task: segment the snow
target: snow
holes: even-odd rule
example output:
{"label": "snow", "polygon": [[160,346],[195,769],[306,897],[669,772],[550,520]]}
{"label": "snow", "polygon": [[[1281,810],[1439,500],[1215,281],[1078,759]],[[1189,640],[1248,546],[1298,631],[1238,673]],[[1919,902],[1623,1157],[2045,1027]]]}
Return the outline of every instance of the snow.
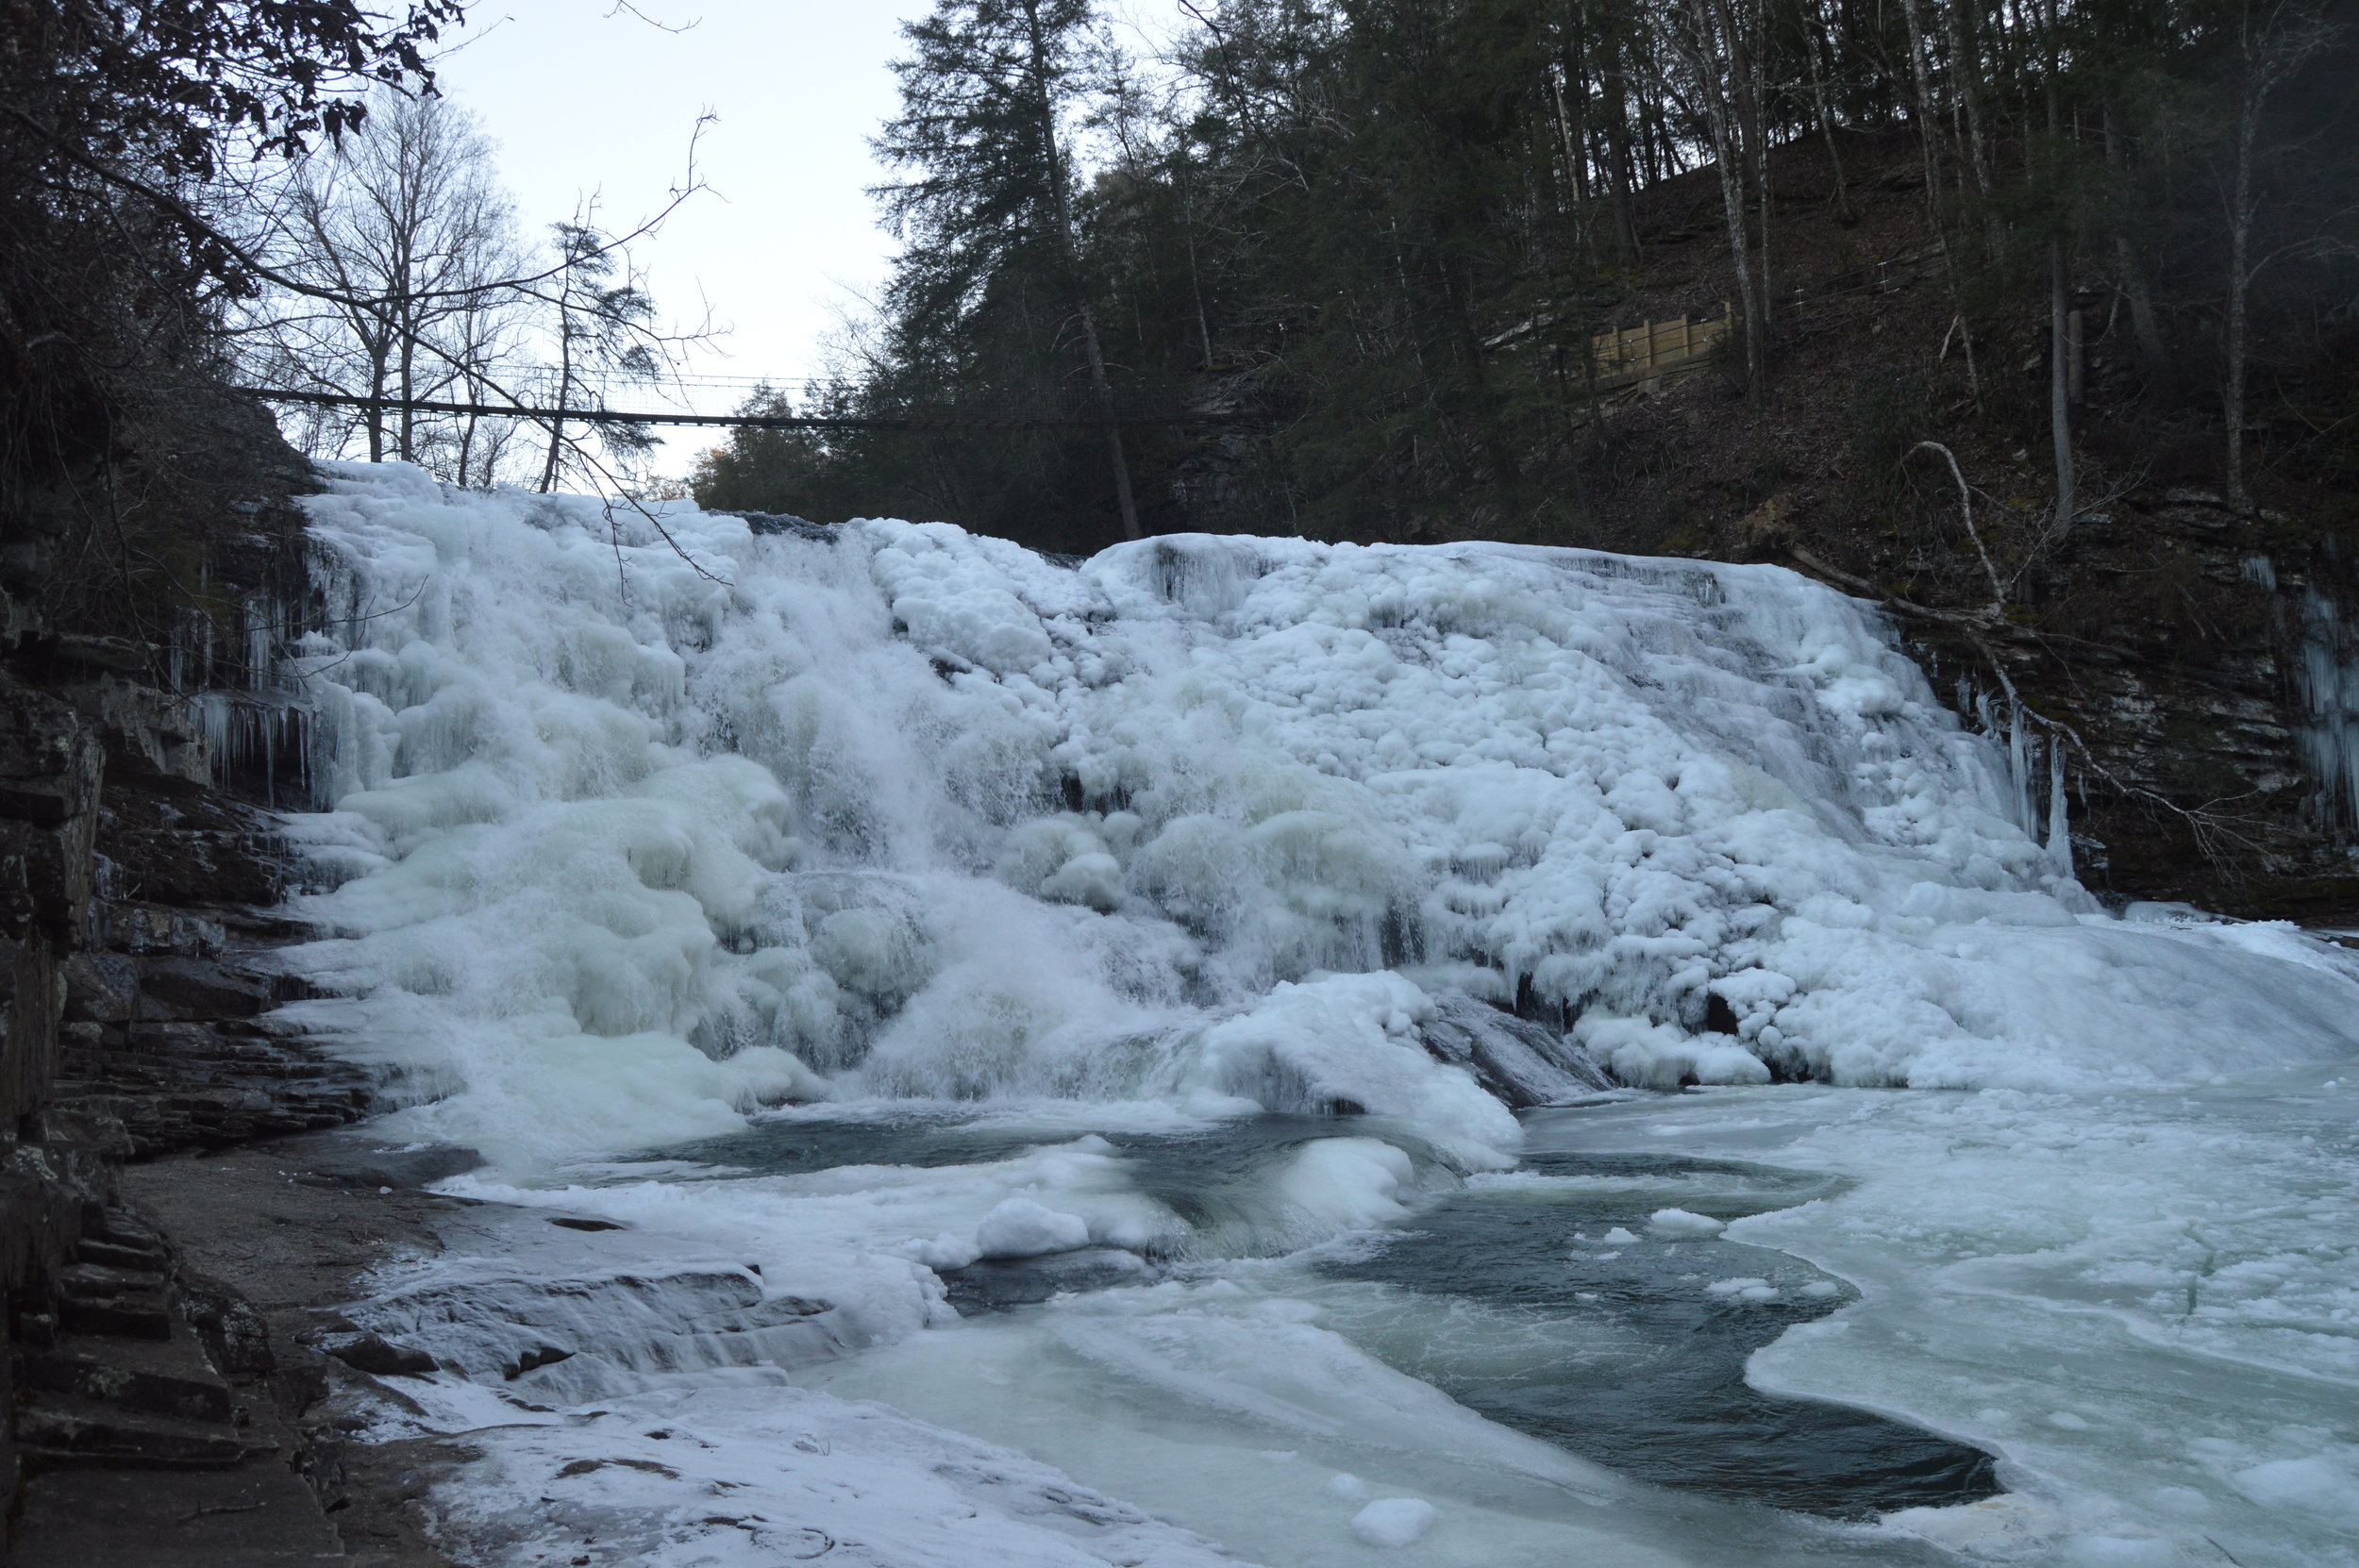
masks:
{"label": "snow", "polygon": [[1076,1215],[1051,1209],[1028,1198],[1012,1197],[1002,1201],[984,1216],[976,1228],[976,1256],[986,1259],[1017,1259],[1076,1249],[1088,1244],[1091,1239],[1089,1223]]}
{"label": "snow", "polygon": [[[1871,609],[1783,570],[1484,544],[1405,548],[1182,535],[1117,547],[1076,567],[943,525],[866,520],[810,538],[667,504],[661,522],[586,498],[450,491],[400,465],[332,465],[309,506],[329,628],[307,646],[318,810],[287,819],[312,879],[293,909],[323,933],[284,959],[314,993],[271,1018],[381,1072],[387,1140],[478,1147],[494,1161],[450,1192],[628,1227],[568,1241],[487,1230],[386,1274],[353,1316],[447,1359],[413,1424],[470,1433],[486,1458],[431,1493],[444,1543],[486,1561],[770,1562],[833,1539],[830,1561],[1199,1563],[1234,1551],[1283,1565],[1866,1561],[2353,1563],[2359,1469],[2343,1401],[2358,1370],[2348,1127],[2359,965],[2300,930],[2152,905],[2107,914],[2070,878],[1999,749],[1960,728]],[[1756,1384],[1891,1412],[1999,1453],[2007,1496],[1842,1527],[1660,1494],[1478,1417],[1399,1368],[1403,1343],[1514,1355],[1634,1354],[1601,1325],[1577,1344],[1445,1302],[1339,1295],[1302,1259],[1359,1244],[1459,1185],[1549,1201],[1614,1184],[1650,1222],[1601,1239],[1650,1257],[1707,1238],[1792,1251],[1849,1286],[1693,1275],[1695,1302],[1732,1311],[1804,1297],[1834,1308],[1753,1357]],[[706,1166],[687,1144],[757,1128],[918,1114],[1022,1132],[1008,1154],[784,1175]],[[1830,1175],[1826,1195],[1725,1226],[1675,1179],[1514,1172],[1519,1147],[1572,1127],[1593,1147],[1759,1159]],[[1176,1134],[1261,1113],[1326,1120],[1184,1216],[1102,1132]],[[961,1321],[940,1276],[1088,1250],[1130,1260],[1119,1286]],[[1581,1100],[1521,1124],[1508,1107]]]}

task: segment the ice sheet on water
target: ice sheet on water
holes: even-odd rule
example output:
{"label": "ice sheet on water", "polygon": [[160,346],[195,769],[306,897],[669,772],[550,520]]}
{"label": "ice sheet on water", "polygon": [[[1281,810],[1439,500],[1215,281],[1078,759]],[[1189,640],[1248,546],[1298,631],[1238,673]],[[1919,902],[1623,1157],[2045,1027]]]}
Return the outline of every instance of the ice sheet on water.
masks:
{"label": "ice sheet on water", "polygon": [[556,1560],[627,1568],[768,1568],[781,1561],[828,1560],[911,1568],[1239,1568],[1239,1560],[1188,1531],[1167,1525],[1018,1453],[922,1424],[878,1405],[847,1403],[817,1392],[773,1387],[641,1393],[555,1424],[505,1426],[484,1443],[463,1486],[443,1485],[431,1498],[440,1543],[488,1568],[522,1568]]}
{"label": "ice sheet on water", "polygon": [[2359,1438],[2350,1419],[2359,1374],[2359,1121],[2347,1074],[2314,1067],[2254,1081],[2170,1093],[1898,1094],[1802,1088],[1716,1091],[1678,1107],[1609,1106],[1533,1127],[1538,1148],[1567,1136],[1582,1150],[1658,1151],[1668,1138],[1683,1148],[1845,1174],[1856,1184],[1816,1201],[1733,1222],[1730,1239],[1788,1251],[1856,1284],[1862,1297],[1840,1313],[1793,1329],[1749,1363],[1756,1385],[1890,1411],[1999,1453],[2012,1495],[1971,1507],[1891,1515],[1890,1524],[1996,1561],[2298,1564],[2307,1568],[2359,1562]]}
{"label": "ice sheet on water", "polygon": [[454,492],[392,465],[335,468],[310,507],[323,595],[342,619],[312,646],[327,812],[296,825],[329,882],[304,909],[336,933],[293,959],[329,998],[296,1006],[300,1021],[401,1075],[415,1133],[480,1145],[510,1164],[726,1132],[751,1108],[824,1093],[1163,1100],[1203,1115],[1245,1109],[1413,1114],[1466,1143],[1513,1144],[1498,1065],[1547,1077],[1502,1044],[1486,1066],[1447,1026],[1475,998],[1557,1021],[1630,1084],[1759,1081],[1781,1070],[1850,1083],[2061,1088],[2178,1081],[2349,1049],[2350,962],[2289,929],[2102,918],[2020,825],[1996,750],[1959,729],[1870,610],[1783,570],[1479,544],[1409,548],[1184,535],[1114,548],[1075,569],[946,525],[865,521],[813,539],[671,506],[662,525],[585,498]]}

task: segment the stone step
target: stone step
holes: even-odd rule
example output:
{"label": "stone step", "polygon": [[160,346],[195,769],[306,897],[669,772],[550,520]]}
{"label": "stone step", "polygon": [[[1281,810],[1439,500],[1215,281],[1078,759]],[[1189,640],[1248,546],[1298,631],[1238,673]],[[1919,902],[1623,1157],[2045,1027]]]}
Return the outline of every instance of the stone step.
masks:
{"label": "stone step", "polygon": [[43,1393],[18,1406],[15,1427],[19,1447],[54,1462],[99,1463],[161,1469],[208,1469],[233,1466],[275,1449],[276,1443],[230,1425],[132,1410],[71,1394]]}
{"label": "stone step", "polygon": [[168,1267],[168,1258],[160,1249],[149,1250],[135,1246],[86,1237],[75,1247],[76,1261],[138,1272],[161,1273]]}
{"label": "stone step", "polygon": [[166,1294],[167,1276],[160,1271],[120,1269],[101,1264],[77,1262],[59,1272],[56,1281],[60,1299],[60,1326],[69,1333],[163,1341],[171,1338],[171,1321]]}
{"label": "stone step", "polygon": [[148,1223],[125,1208],[109,1207],[101,1211],[96,1223],[85,1226],[85,1235],[91,1239],[136,1249],[157,1255],[163,1255],[167,1249],[161,1235]]}
{"label": "stone step", "polygon": [[190,1335],[167,1342],[73,1335],[47,1349],[26,1351],[23,1363],[22,1386],[40,1393],[67,1395],[120,1409],[206,1423],[228,1424],[237,1407],[231,1392]]}

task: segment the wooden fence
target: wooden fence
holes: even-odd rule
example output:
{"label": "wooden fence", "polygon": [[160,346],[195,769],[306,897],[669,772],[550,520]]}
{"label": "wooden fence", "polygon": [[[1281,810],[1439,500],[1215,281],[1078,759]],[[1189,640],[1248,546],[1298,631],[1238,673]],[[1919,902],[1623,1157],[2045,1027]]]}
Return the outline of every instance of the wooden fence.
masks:
{"label": "wooden fence", "polygon": [[1649,322],[1593,338],[1593,348],[1599,389],[1650,380],[1670,371],[1698,369],[1701,359],[1728,337],[1733,317],[1724,302],[1722,317],[1699,322],[1683,316],[1668,322]]}

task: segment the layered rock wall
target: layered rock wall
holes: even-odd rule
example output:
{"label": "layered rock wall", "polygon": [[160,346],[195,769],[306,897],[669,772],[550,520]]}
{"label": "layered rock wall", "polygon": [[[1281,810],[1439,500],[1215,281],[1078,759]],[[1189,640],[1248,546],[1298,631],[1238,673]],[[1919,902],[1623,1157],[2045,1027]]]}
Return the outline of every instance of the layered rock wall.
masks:
{"label": "layered rock wall", "polygon": [[[152,1408],[155,1379],[119,1367],[198,1340],[207,1303],[182,1287],[166,1244],[117,1203],[113,1173],[119,1161],[343,1124],[359,1117],[369,1093],[363,1075],[272,1033],[260,1015],[284,993],[266,958],[295,930],[265,913],[283,891],[268,817],[218,778],[240,771],[207,740],[207,703],[259,701],[250,681],[227,699],[175,685],[175,671],[227,669],[202,642],[255,640],[215,617],[184,619],[182,646],[69,623],[55,610],[63,534],[14,518],[0,561],[0,1306],[10,1351],[0,1376],[0,1479],[12,1499],[34,1469],[101,1460],[180,1466],[240,1461],[249,1445],[222,1411]],[[276,537],[247,535],[239,555],[266,571],[298,557],[294,517],[285,506]],[[251,604],[269,585],[229,581],[226,604]]]}

